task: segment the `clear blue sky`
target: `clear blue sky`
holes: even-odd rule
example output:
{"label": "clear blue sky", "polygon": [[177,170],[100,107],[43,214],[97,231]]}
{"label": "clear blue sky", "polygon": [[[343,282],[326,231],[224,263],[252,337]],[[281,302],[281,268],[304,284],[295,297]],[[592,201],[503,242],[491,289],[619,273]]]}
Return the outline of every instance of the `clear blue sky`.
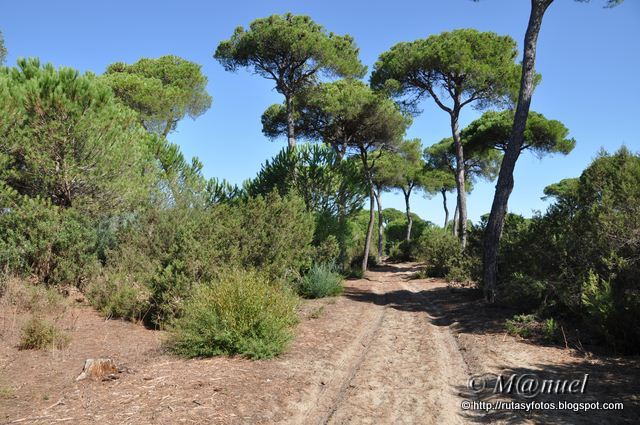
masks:
{"label": "clear blue sky", "polygon": [[[230,36],[236,25],[247,26],[255,18],[290,11],[297,14],[307,14],[333,32],[351,34],[359,44],[362,61],[371,68],[379,54],[398,42],[412,40],[452,29],[469,27],[511,35],[521,48],[529,12],[530,1],[519,0],[379,1],[252,0],[239,2],[119,0],[106,2],[68,1],[3,2],[0,24],[9,53],[7,63],[12,66],[18,57],[36,56],[47,62],[102,74],[108,64],[117,61],[133,62],[140,58],[173,54],[201,64],[209,80],[208,90],[214,99],[212,109],[195,121],[186,118],[169,138],[179,144],[187,156],[197,155],[204,163],[206,177],[223,177],[237,184],[255,175],[261,163],[276,153],[286,143],[267,141],[261,133],[260,115],[268,105],[282,101],[271,82],[244,71],[228,73],[211,57],[217,44]],[[540,198],[544,187],[563,178],[579,175],[601,147],[611,151],[625,144],[634,151],[640,150],[640,78],[640,1],[628,0],[615,9],[603,9],[604,0],[581,3],[568,0],[557,0],[547,12],[539,40],[537,68],[544,78],[535,94],[532,109],[565,123],[577,141],[576,149],[567,157],[549,157],[539,160],[526,153],[517,164],[515,189],[510,201],[510,210],[528,216],[535,210],[546,210],[546,205]],[[447,115],[427,100],[423,104],[424,113],[415,119],[407,137],[420,137],[426,146],[450,135]],[[475,221],[490,209],[494,183],[480,183],[469,199],[469,216]],[[413,201],[413,209],[423,217],[441,224],[443,215],[440,198],[428,200],[419,194]],[[383,198],[384,206],[403,209],[400,195],[386,194]],[[463,125],[478,117],[478,112],[469,109],[462,117]]]}

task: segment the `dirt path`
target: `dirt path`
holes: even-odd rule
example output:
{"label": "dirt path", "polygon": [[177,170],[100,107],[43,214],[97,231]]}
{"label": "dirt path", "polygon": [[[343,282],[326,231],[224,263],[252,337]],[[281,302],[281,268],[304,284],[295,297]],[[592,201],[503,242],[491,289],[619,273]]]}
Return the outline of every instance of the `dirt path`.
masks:
{"label": "dirt path", "polygon": [[[65,352],[18,351],[15,332],[4,332],[0,341],[0,423],[153,424],[197,423],[234,424],[275,423],[308,424],[449,424],[478,422],[521,423],[638,423],[640,362],[637,358],[579,357],[564,348],[531,345],[503,334],[504,312],[485,308],[469,290],[451,290],[440,280],[409,280],[416,267],[403,264],[383,267],[369,273],[366,279],[345,281],[345,294],[338,298],[306,301],[302,308],[294,342],[285,355],[266,362],[224,357],[188,361],[169,355],[160,348],[165,334],[133,324],[102,319],[89,307],[71,308],[68,329],[74,340]],[[549,371],[560,375],[590,373],[593,379],[591,398],[601,401],[625,401],[625,411],[578,413],[538,412],[530,415],[517,412],[463,412],[460,407],[462,400],[472,397],[465,389],[470,374],[507,372],[525,373]],[[74,381],[87,357],[111,357],[132,370],[114,382],[78,382]],[[0,308],[0,321],[16,329],[25,318],[10,308]]]}
{"label": "dirt path", "polygon": [[[419,305],[425,300],[407,282],[413,269],[390,269],[370,273],[368,293],[352,289],[346,294],[353,298],[372,298],[375,317],[358,330],[359,336],[353,350],[345,354],[344,368],[337,369],[315,400],[308,400],[303,413],[290,419],[292,423],[342,424],[347,423],[419,423],[423,424],[460,423],[459,402],[453,384],[466,381],[466,367],[452,336],[446,328],[440,328],[430,324],[428,315],[422,311],[411,311],[411,305]],[[407,305],[408,309],[393,308]]]}

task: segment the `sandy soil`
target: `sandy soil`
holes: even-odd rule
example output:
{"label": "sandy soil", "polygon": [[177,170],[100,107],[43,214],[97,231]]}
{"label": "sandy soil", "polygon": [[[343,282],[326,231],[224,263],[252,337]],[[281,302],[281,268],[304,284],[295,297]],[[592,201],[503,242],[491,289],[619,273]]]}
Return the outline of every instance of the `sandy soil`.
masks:
{"label": "sandy soil", "polygon": [[[134,324],[100,318],[88,305],[69,308],[63,322],[74,340],[64,351],[21,351],[16,348],[19,328],[26,316],[10,306],[0,307],[0,423],[31,424],[67,423],[74,424],[284,423],[299,424],[448,424],[475,422],[506,423],[640,423],[640,359],[628,357],[587,356],[564,348],[529,344],[505,334],[503,325],[510,312],[484,306],[470,290],[449,288],[440,280],[409,280],[415,269],[412,264],[388,265],[369,273],[365,279],[345,281],[345,294],[337,298],[305,302],[300,311],[301,321],[296,330],[296,337],[287,353],[275,360],[257,361],[225,357],[197,360],[181,360],[162,351],[163,333]],[[462,411],[462,400],[494,400],[491,393],[472,394],[466,387],[470,375],[490,373],[535,373],[539,375],[571,378],[589,372],[588,394],[570,401],[624,401],[624,411],[560,412]],[[101,382],[75,382],[86,358],[110,357],[130,369],[116,380]],[[534,399],[554,401],[550,395]]]}

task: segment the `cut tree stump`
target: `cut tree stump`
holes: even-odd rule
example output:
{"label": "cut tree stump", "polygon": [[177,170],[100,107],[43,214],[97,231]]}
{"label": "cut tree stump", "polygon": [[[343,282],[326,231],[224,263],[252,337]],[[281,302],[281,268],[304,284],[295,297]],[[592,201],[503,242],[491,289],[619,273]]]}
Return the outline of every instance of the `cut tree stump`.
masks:
{"label": "cut tree stump", "polygon": [[118,367],[112,359],[108,358],[100,358],[96,359],[87,359],[82,372],[76,379],[77,382],[85,379],[100,380],[104,381],[117,379],[119,378],[118,374],[124,372],[129,371],[124,367]]}

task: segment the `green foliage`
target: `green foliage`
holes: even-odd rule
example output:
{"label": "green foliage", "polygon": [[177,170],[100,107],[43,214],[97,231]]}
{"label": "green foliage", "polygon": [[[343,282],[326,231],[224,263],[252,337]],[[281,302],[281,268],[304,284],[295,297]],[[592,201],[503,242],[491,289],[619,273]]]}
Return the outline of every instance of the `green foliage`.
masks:
{"label": "green foliage", "polygon": [[339,261],[340,251],[340,245],[337,237],[333,235],[329,235],[319,243],[316,247],[314,256],[315,262],[322,264],[335,264]]}
{"label": "green foliage", "polygon": [[56,349],[64,349],[70,344],[70,338],[65,332],[61,330],[55,325],[34,315],[21,329],[21,337],[19,345],[19,349],[45,349],[49,348]]}
{"label": "green foliage", "polygon": [[530,220],[511,215],[507,216],[500,248],[499,277],[498,292],[505,302],[519,304],[524,310],[561,311],[583,321],[601,341],[623,352],[636,352],[640,335],[635,327],[618,326],[633,321],[640,313],[637,277],[640,271],[637,259],[640,246],[640,157],[623,148],[614,154],[601,153],[578,179],[566,180],[547,189],[546,194],[555,198],[545,215],[538,215]]}
{"label": "green foliage", "polygon": [[1,31],[0,32],[0,65],[3,65],[7,54],[7,50],[5,44],[3,35]]}
{"label": "green foliage", "polygon": [[150,294],[148,289],[138,283],[131,281],[131,277],[125,274],[111,273],[103,280],[99,280],[90,284],[85,292],[92,305],[108,318],[120,318],[133,321],[139,321],[144,320],[146,315],[150,309]]}
{"label": "green foliage", "polygon": [[303,200],[292,195],[281,197],[276,192],[263,197],[247,198],[233,203],[216,205],[209,209],[177,208],[164,211],[149,211],[143,220],[132,223],[122,237],[117,249],[110,254],[108,272],[115,274],[114,279],[123,279],[147,286],[150,293],[150,320],[161,326],[171,318],[183,314],[183,304],[194,286],[217,279],[222,270],[230,267],[258,270],[270,279],[291,281],[297,277],[300,270],[310,267],[313,250],[311,243],[314,232],[313,216],[307,212]]}
{"label": "green foliage", "polygon": [[126,105],[138,113],[140,121],[147,130],[165,136],[176,127],[177,123],[187,115],[194,119],[206,112],[211,106],[212,99],[206,90],[207,78],[201,71],[201,66],[178,57],[169,55],[154,59],[144,58],[131,65],[120,62],[109,65],[102,79],[111,87],[115,95]]}
{"label": "green foliage", "polygon": [[361,209],[361,205],[367,192],[362,177],[362,171],[358,166],[358,162],[353,160],[342,160],[336,152],[328,146],[311,144],[306,144],[290,148],[284,148],[271,160],[266,161],[254,179],[245,183],[245,190],[249,196],[266,195],[275,190],[283,196],[293,191],[304,200],[308,210],[323,215],[330,215],[337,216],[340,208],[343,209],[344,217],[348,217]]}
{"label": "green foliage", "polygon": [[[576,140],[568,137],[569,130],[560,121],[547,119],[542,114],[530,111],[527,120],[521,151],[530,150],[539,157],[552,153],[569,154],[575,146]],[[471,123],[460,133],[467,149],[473,151],[482,151],[490,148],[505,151],[510,138],[514,119],[514,110],[506,110],[501,112],[491,111],[485,112],[481,117]]]}
{"label": "green foliage", "polygon": [[96,274],[99,265],[95,251],[96,243],[96,234],[89,220],[75,209],[63,209],[46,200],[18,195],[16,191],[3,185],[0,180],[0,198],[6,209],[0,213],[0,268],[25,275],[32,274],[38,277],[39,281],[49,284],[67,283],[81,287],[89,279]]}
{"label": "green foliage", "polygon": [[212,283],[198,285],[184,305],[184,315],[172,322],[170,346],[175,353],[187,357],[206,357],[224,354],[229,355],[237,354],[256,359],[273,357],[283,352],[292,337],[291,328],[297,321],[296,309],[297,297],[288,289],[275,284],[254,272],[242,272],[235,269],[221,273],[219,279]]}
{"label": "green foliage", "polygon": [[[465,157],[464,161],[465,177],[469,193],[472,189],[472,184],[481,179],[491,181],[497,177],[502,159],[502,155],[499,151],[488,146],[470,146],[463,137],[462,142],[465,149]],[[445,138],[439,142],[425,149],[425,156],[430,166],[434,169],[435,173],[433,177],[435,181],[434,185],[436,189],[445,189],[450,190],[455,187],[455,176],[456,162],[455,147],[452,138]],[[448,173],[448,177],[438,173]]]}
{"label": "green foliage", "polygon": [[511,319],[506,320],[506,328],[508,333],[510,334],[519,336],[523,338],[528,338],[533,334],[533,329],[537,323],[536,317],[530,314],[528,315],[520,314],[522,315],[516,315]]}
{"label": "green foliage", "polygon": [[610,342],[612,336],[609,332],[609,329],[619,324],[611,322],[616,312],[615,296],[611,282],[602,279],[592,271],[589,271],[586,279],[583,283],[581,301],[590,322],[596,325],[598,329]]}
{"label": "green foliage", "polygon": [[559,334],[560,328],[557,321],[553,317],[540,321],[534,314],[521,314],[519,315],[515,315],[512,319],[508,319],[505,325],[506,329],[509,334],[519,336],[525,339],[536,338],[548,343],[552,343],[557,341]]}
{"label": "green foliage", "polygon": [[543,321],[542,326],[542,334],[544,339],[549,342],[554,342],[558,337],[559,326],[557,322],[554,318],[548,318]]}
{"label": "green foliage", "polygon": [[241,67],[252,67],[255,72],[264,77],[276,81],[276,89],[285,95],[294,93],[299,89],[316,81],[319,73],[334,75],[361,77],[367,69],[361,65],[358,56],[358,50],[353,39],[349,35],[341,36],[327,32],[322,26],[316,23],[307,16],[299,16],[288,13],[283,15],[275,15],[254,20],[247,31],[241,27],[236,28],[231,38],[220,43],[217,48],[214,56],[228,71],[234,71]]}
{"label": "green foliage", "polygon": [[399,97],[408,97],[408,103],[414,103],[422,96],[432,96],[439,104],[443,103],[436,93],[440,87],[460,96],[460,104],[474,103],[477,107],[484,107],[491,103],[503,102],[513,98],[519,85],[520,67],[514,62],[517,56],[516,43],[510,36],[500,36],[491,32],[481,32],[474,29],[458,29],[411,42],[398,43],[382,54],[376,63],[371,78],[371,86]]}
{"label": "green foliage", "polygon": [[426,263],[427,272],[430,277],[446,277],[456,263],[460,263],[464,257],[459,242],[456,237],[449,232],[437,227],[428,227],[423,232],[416,244],[415,251],[415,255],[418,260]]}
{"label": "green foliage", "polygon": [[67,68],[54,69],[52,65],[41,66],[37,59],[20,59],[17,68],[0,69],[0,96],[3,100],[0,118],[0,165],[0,179],[21,194],[50,200],[54,204],[65,208],[72,207],[94,214],[133,208],[148,191],[150,173],[143,172],[151,166],[146,144],[147,136],[143,129],[135,124],[135,114],[115,101],[109,89],[91,75],[81,76],[77,71]]}
{"label": "green foliage", "polygon": [[500,287],[500,292],[499,297],[505,304],[519,308],[525,311],[530,311],[538,307],[542,304],[547,288],[547,283],[543,280],[539,280],[527,275],[515,271],[508,279],[506,279]]}
{"label": "green foliage", "polygon": [[323,298],[329,296],[334,296],[339,295],[343,290],[342,283],[343,277],[335,271],[334,267],[327,264],[315,264],[300,280],[297,287],[299,294],[306,298]]}

